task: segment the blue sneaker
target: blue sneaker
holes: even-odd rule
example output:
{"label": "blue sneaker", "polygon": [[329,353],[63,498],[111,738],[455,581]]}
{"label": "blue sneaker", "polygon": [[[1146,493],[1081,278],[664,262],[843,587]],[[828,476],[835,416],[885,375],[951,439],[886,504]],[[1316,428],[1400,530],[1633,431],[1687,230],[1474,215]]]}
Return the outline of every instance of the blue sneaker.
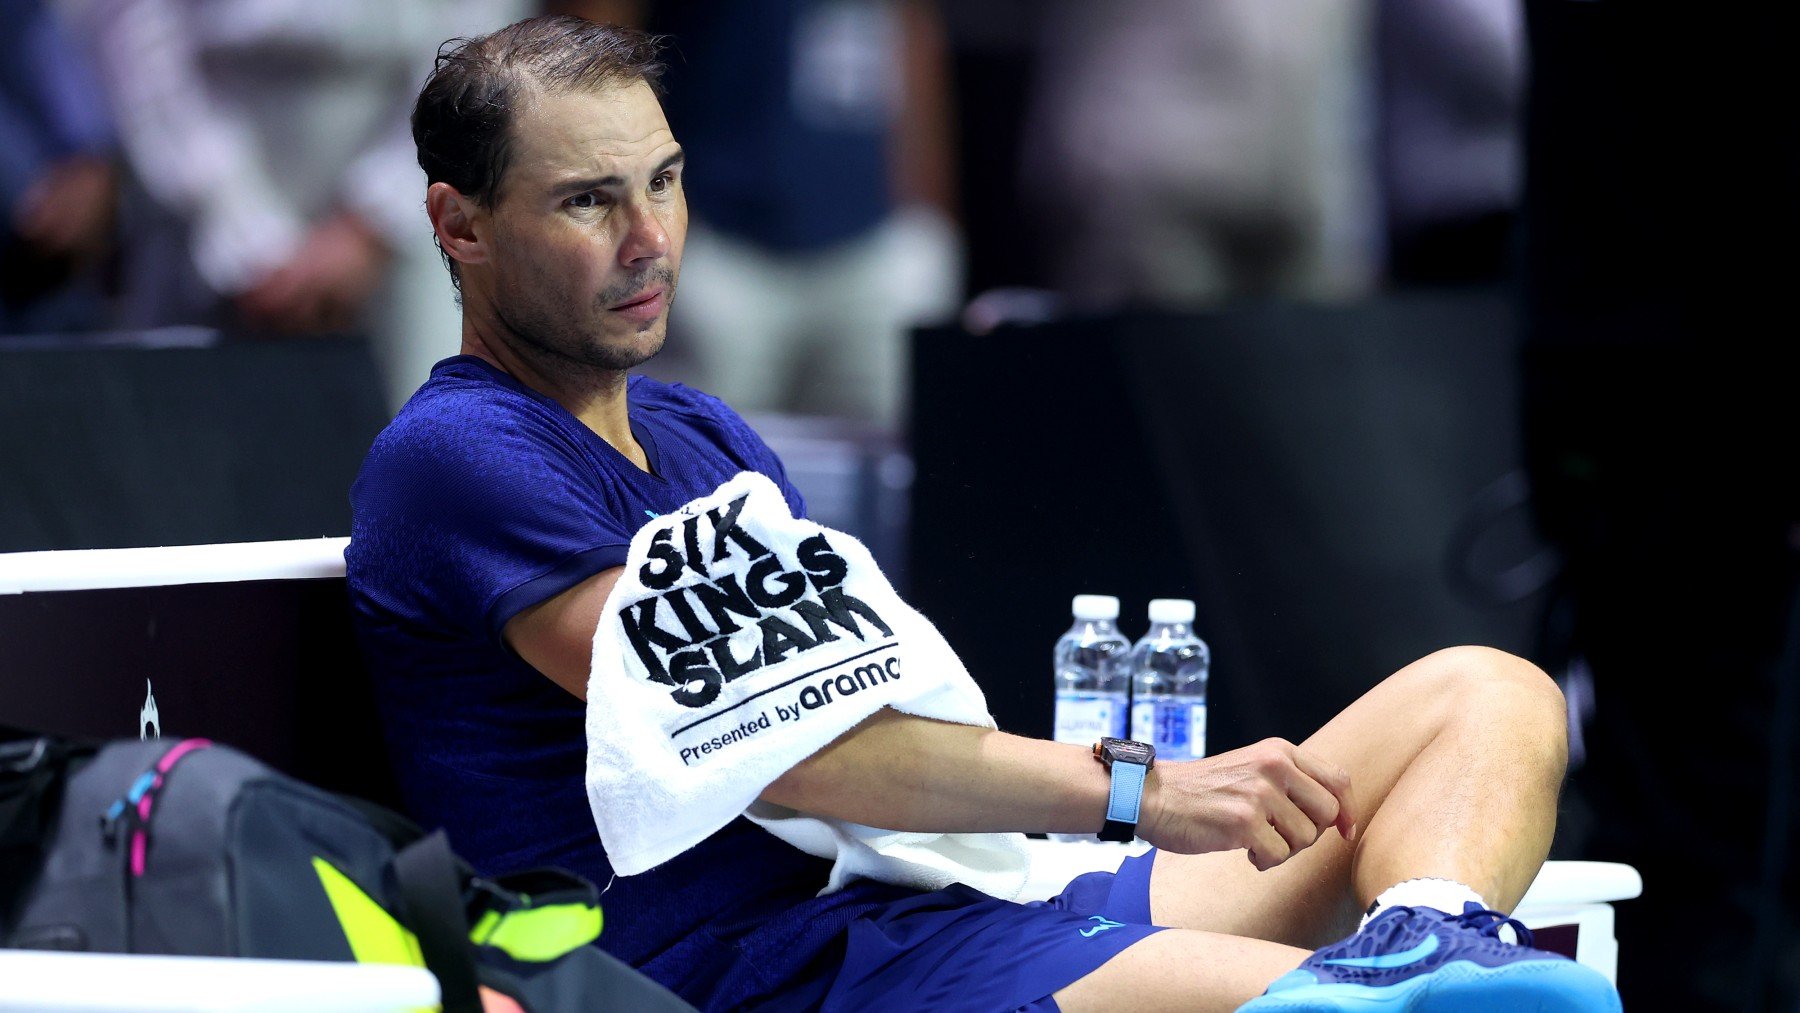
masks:
{"label": "blue sneaker", "polygon": [[[1599,1011],[1618,1013],[1622,1009],[1617,991],[1600,973],[1557,954],[1531,948],[1532,934],[1517,921],[1469,902],[1463,914],[1452,916],[1430,908],[1397,906],[1383,911],[1357,934],[1314,953],[1300,967],[1276,980],[1263,995],[1240,1007],[1239,1013],[1273,1013],[1277,1011],[1461,1011],[1476,1010]],[[1507,943],[1498,937],[1502,925],[1513,925],[1520,944]]]}

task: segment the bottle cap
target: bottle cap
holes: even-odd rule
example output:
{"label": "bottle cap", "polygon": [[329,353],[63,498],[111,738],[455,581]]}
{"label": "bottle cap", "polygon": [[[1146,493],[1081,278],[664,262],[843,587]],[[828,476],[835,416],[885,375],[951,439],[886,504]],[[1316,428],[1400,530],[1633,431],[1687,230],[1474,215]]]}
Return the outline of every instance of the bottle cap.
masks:
{"label": "bottle cap", "polygon": [[1195,616],[1195,605],[1193,601],[1182,599],[1152,599],[1148,607],[1148,620],[1153,623],[1170,623],[1191,624]]}
{"label": "bottle cap", "polygon": [[1120,606],[1119,600],[1116,596],[1084,594],[1073,597],[1072,610],[1075,618],[1086,620],[1113,620],[1118,617]]}

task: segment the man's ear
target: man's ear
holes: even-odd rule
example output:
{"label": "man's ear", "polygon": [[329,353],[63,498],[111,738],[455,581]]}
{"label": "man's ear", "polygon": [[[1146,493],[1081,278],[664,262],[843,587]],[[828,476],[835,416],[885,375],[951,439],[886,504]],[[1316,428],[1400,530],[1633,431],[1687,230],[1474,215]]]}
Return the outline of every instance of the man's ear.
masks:
{"label": "man's ear", "polygon": [[486,243],[477,230],[477,220],[485,217],[476,203],[448,183],[438,182],[430,185],[427,192],[426,207],[440,246],[448,257],[462,264],[472,264],[485,262],[487,255]]}

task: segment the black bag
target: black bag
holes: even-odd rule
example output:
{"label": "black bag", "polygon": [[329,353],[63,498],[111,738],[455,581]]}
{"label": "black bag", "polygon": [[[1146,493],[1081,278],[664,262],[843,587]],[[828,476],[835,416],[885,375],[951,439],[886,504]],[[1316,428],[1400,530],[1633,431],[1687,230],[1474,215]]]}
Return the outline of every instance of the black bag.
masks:
{"label": "black bag", "polygon": [[92,755],[95,747],[58,738],[34,735],[0,724],[0,930],[11,923],[20,897],[35,877],[59,810],[63,787],[68,772]]}
{"label": "black bag", "polygon": [[[427,966],[439,980],[445,1011],[478,1011],[478,982],[515,998],[530,1013],[569,1009],[691,1010],[675,996],[591,944],[603,927],[594,885],[570,873],[547,868],[492,880],[480,878],[452,853],[441,831],[427,836],[403,817],[377,806],[321,791],[280,774],[240,752],[200,739],[115,742],[90,755],[51,737],[0,743],[0,849],[21,847],[34,818],[49,842],[1,927],[7,947],[129,953],[355,961]],[[8,911],[8,896],[0,892],[0,914]]]}

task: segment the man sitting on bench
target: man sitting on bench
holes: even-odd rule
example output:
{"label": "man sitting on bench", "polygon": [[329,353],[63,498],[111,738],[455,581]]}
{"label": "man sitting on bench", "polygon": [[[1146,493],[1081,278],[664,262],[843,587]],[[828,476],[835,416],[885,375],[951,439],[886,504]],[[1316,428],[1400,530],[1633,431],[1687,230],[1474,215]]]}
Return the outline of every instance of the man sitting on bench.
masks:
{"label": "man sitting on bench", "polygon": [[1156,847],[1113,872],[1083,875],[1053,902],[1020,905],[957,885],[930,893],[864,878],[821,896],[828,865],[739,818],[672,860],[640,875],[613,877],[584,794],[585,712],[593,637],[635,531],[747,470],[773,479],[797,516],[805,509],[774,454],[732,410],[705,394],[627,373],[660,350],[677,285],[687,218],[683,154],[658,104],[655,42],[636,32],[553,16],[530,20],[443,51],[413,114],[429,217],[463,301],[462,354],[445,360],[375,443],[356,483],[348,579],[406,802],[423,822],[447,827],[457,849],[486,871],[559,864],[607,886],[604,946],[702,1008],[1183,1009],[1618,1009],[1617,993],[1593,970],[1501,938],[1549,847],[1566,759],[1564,702],[1555,684],[1529,663],[1496,651],[1463,647],[1435,653],[1386,678],[1299,746],[1277,739],[1193,762],[1155,762],[1134,744],[1108,740],[1094,751],[883,710],[767,784],[762,799],[800,811],[906,832],[1136,833]]}

